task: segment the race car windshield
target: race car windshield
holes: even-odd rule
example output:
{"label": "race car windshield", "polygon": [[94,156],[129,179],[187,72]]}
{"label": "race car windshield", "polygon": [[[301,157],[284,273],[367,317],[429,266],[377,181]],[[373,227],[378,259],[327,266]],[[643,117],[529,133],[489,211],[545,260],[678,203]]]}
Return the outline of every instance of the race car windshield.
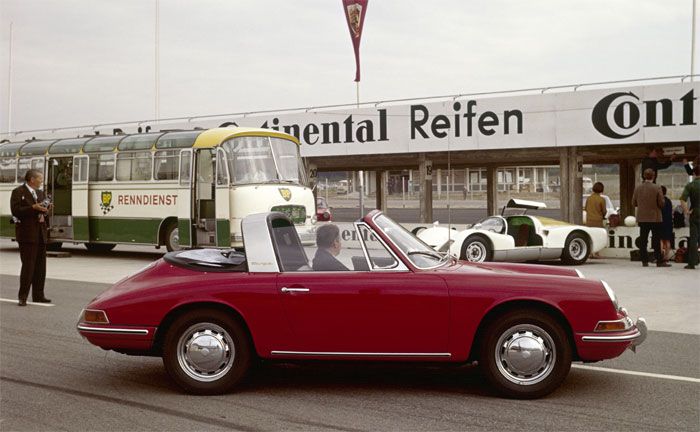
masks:
{"label": "race car windshield", "polygon": [[298,146],[293,142],[285,139],[262,136],[251,136],[249,137],[239,137],[226,141],[223,146],[229,156],[229,170],[232,174],[233,185],[262,183],[292,183],[305,184],[304,170],[298,151]]}
{"label": "race car windshield", "polygon": [[408,231],[402,226],[383,214],[376,217],[374,221],[377,225],[391,240],[416,267],[423,268],[429,268],[438,266],[447,261],[447,254],[442,254],[436,251]]}

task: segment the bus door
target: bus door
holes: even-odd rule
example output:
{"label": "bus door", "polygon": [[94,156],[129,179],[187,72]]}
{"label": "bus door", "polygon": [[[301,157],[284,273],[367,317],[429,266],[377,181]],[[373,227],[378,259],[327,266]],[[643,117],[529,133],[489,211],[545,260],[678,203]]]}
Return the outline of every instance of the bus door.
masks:
{"label": "bus door", "polygon": [[54,239],[73,239],[74,235],[73,228],[72,206],[73,198],[73,171],[74,161],[72,156],[64,156],[62,157],[50,157],[47,162],[47,175],[45,189],[51,198],[53,206],[50,212],[50,219],[51,225],[49,236]]}
{"label": "bus door", "polygon": [[204,148],[195,150],[194,198],[194,239],[197,246],[213,246],[217,245],[216,236],[216,186],[215,179],[216,167],[215,149]]}
{"label": "bus door", "polygon": [[179,170],[179,183],[177,212],[178,222],[178,242],[180,247],[192,247],[196,244],[192,242],[193,214],[193,193],[192,170],[193,149],[184,149],[180,151]]}
{"label": "bus door", "polygon": [[73,239],[88,242],[90,241],[89,222],[89,205],[88,182],[88,170],[89,156],[85,155],[78,155],[73,157],[72,181],[71,210],[73,234]]}
{"label": "bus door", "polygon": [[230,184],[226,154],[223,149],[219,147],[216,152],[216,163],[215,167],[216,171],[215,211],[216,221],[216,245],[219,247],[231,247],[232,240],[230,223],[231,219],[230,212]]}

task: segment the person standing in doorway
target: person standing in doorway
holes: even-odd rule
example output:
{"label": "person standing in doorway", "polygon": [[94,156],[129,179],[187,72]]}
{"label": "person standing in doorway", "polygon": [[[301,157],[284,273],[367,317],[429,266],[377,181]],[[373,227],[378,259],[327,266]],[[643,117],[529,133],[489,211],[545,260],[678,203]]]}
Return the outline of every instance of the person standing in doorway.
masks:
{"label": "person standing in doorway", "polygon": [[29,293],[31,288],[33,302],[40,303],[51,303],[50,299],[46,298],[44,294],[44,287],[46,271],[46,247],[48,236],[47,232],[49,204],[45,203],[45,195],[41,188],[43,181],[43,176],[40,170],[30,169],[25,173],[25,183],[13,190],[11,194],[11,212],[15,218],[15,234],[19,247],[22,266],[20,274],[20,284],[18,296],[18,306],[26,306]]}
{"label": "person standing in doorway", "polygon": [[[694,179],[686,185],[680,198],[684,213],[688,215],[689,223],[688,258],[688,264],[683,268],[688,269],[694,269],[698,262],[698,239],[700,231],[700,165],[695,164],[693,171]],[[688,203],[690,200],[690,206]]]}
{"label": "person standing in doorway", "polygon": [[673,226],[673,205],[671,200],[667,196],[667,188],[662,185],[661,187],[664,198],[664,204],[661,210],[662,215],[662,219],[660,233],[660,238],[663,262],[668,263],[671,252],[671,245],[674,237]]}
{"label": "person standing in doorway", "polygon": [[662,191],[660,187],[653,183],[655,173],[653,169],[648,168],[643,172],[644,182],[636,187],[633,194],[632,205],[637,207],[637,221],[640,228],[640,256],[643,266],[647,268],[649,260],[647,248],[649,233],[652,233],[652,245],[655,255],[657,267],[668,267],[671,265],[664,263],[661,256],[660,243],[660,231],[662,218],[661,213],[661,209],[664,204],[664,199]]}

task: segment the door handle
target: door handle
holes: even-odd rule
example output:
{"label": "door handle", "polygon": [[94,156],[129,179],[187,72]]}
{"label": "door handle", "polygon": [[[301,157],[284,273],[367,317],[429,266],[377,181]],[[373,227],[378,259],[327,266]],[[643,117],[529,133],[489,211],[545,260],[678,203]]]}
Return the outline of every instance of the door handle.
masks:
{"label": "door handle", "polygon": [[307,288],[294,288],[282,287],[281,290],[281,292],[285,293],[292,292],[309,292],[309,289]]}

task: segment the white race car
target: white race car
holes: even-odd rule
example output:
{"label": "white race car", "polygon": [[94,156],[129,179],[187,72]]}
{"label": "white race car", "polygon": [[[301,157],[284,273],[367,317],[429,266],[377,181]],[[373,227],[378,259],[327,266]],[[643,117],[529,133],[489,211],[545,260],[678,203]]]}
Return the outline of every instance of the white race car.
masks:
{"label": "white race car", "polygon": [[496,261],[517,262],[560,259],[566,264],[578,265],[585,263],[591,253],[596,253],[605,247],[607,242],[607,233],[605,229],[575,225],[545,217],[526,215],[527,209],[537,209],[546,208],[545,203],[512,199],[505,206],[501,215],[487,217],[463,231],[459,232],[437,224],[417,233],[419,238],[438,251],[447,252],[460,259],[473,262]]}

